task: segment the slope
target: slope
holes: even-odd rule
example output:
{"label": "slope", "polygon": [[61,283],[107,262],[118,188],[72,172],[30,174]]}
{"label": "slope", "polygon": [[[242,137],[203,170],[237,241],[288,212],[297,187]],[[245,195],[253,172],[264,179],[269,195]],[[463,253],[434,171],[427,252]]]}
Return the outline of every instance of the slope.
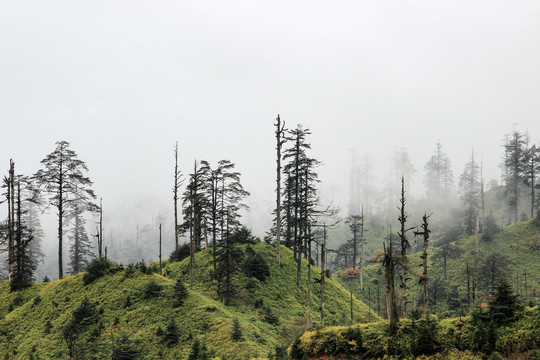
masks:
{"label": "slope", "polygon": [[[142,354],[141,359],[187,359],[194,346],[206,347],[211,356],[230,359],[266,357],[280,347],[286,346],[305,330],[306,308],[306,282],[307,262],[303,261],[302,288],[298,289],[295,283],[296,270],[292,251],[282,248],[283,267],[279,268],[274,259],[275,247],[264,243],[250,245],[252,250],[263,255],[270,267],[270,275],[263,283],[241,274],[234,279],[240,288],[232,306],[225,306],[219,301],[211,278],[212,272],[210,251],[201,251],[196,254],[196,286],[190,289],[183,305],[173,308],[175,279],[187,283],[188,258],[181,262],[164,264],[169,276],[165,277],[151,271],[157,268],[155,263],[146,270],[142,267],[113,268],[110,273],[86,286],[82,274],[49,283],[36,284],[20,293],[10,293],[5,282],[0,283],[0,354],[19,359],[66,358],[68,353],[66,338],[63,333],[75,310],[80,308],[85,298],[97,308],[92,323],[85,328],[75,345],[77,351],[87,357],[98,359],[110,359],[113,347],[119,346],[122,335],[129,337],[131,346]],[[350,322],[351,296],[342,286],[328,278],[326,288],[327,324],[346,324]],[[313,267],[311,316],[315,320],[319,315],[319,269]],[[352,298],[353,321],[364,322],[368,320],[367,307],[356,298]],[[178,325],[178,342],[166,346],[163,334],[172,317]],[[238,319],[242,335],[242,340],[233,341],[231,337],[234,318]],[[268,321],[268,311],[278,316],[279,321]],[[157,284],[159,289],[149,295],[148,290],[152,283]]]}
{"label": "slope", "polygon": [[[500,277],[504,277],[512,286],[514,291],[524,302],[535,301],[540,294],[540,251],[537,246],[540,226],[533,219],[506,227],[492,237],[492,241],[485,241],[480,235],[479,252],[475,257],[474,248],[474,236],[463,236],[453,242],[446,248],[430,245],[428,251],[429,277],[429,299],[431,311],[450,316],[465,311],[467,306],[467,263],[470,269],[469,290],[472,294],[473,280],[473,272],[475,275],[476,297],[472,306],[485,302],[492,290],[493,283]],[[364,276],[364,291],[361,291],[359,278],[348,278],[345,271],[337,271],[332,277],[382,315],[385,314],[383,273],[379,264],[371,264],[365,267]],[[409,283],[409,298],[416,306],[421,306],[422,296],[422,286],[418,284],[418,274],[422,272],[420,253],[410,254],[408,264],[412,279]],[[445,269],[445,253],[446,255],[446,272]]]}

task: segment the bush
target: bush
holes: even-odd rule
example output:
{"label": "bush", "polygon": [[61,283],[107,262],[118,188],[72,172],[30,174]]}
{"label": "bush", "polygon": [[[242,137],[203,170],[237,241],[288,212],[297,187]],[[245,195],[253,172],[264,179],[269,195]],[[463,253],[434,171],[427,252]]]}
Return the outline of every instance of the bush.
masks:
{"label": "bush", "polygon": [[263,320],[263,321],[268,323],[272,325],[279,325],[280,321],[279,317],[273,313],[271,307],[267,305],[262,308]]}
{"label": "bush", "polygon": [[44,334],[50,334],[52,329],[52,324],[50,320],[47,320],[44,327]]}
{"label": "bush", "polygon": [[179,338],[179,331],[178,326],[173,317],[171,317],[167,323],[165,330],[163,334],[163,342],[168,346],[169,346],[178,342]]}
{"label": "bush", "polygon": [[115,343],[113,347],[112,354],[112,360],[135,360],[139,358],[141,354],[140,350],[129,338],[126,334],[122,334],[119,338]]}
{"label": "bush", "polygon": [[144,299],[148,299],[159,295],[159,294],[162,290],[162,286],[158,284],[157,283],[153,278],[152,280],[148,281],[145,286],[143,290],[143,293],[142,298]]}
{"label": "bush", "polygon": [[92,260],[87,264],[86,271],[83,276],[83,284],[87,285],[100,278],[108,274],[112,266],[112,262],[107,259],[103,257],[99,257]]}
{"label": "bush", "polygon": [[170,262],[178,262],[190,256],[190,248],[189,244],[184,244],[179,246],[170,254],[169,259]]}
{"label": "bush", "polygon": [[146,274],[147,270],[147,268],[146,264],[144,260],[140,260],[135,266],[136,269],[141,270],[139,271],[143,274]]}
{"label": "bush", "polygon": [[257,279],[262,282],[270,275],[270,269],[264,257],[258,253],[248,255],[248,256],[244,262],[243,266],[245,275],[249,277],[253,277]]}

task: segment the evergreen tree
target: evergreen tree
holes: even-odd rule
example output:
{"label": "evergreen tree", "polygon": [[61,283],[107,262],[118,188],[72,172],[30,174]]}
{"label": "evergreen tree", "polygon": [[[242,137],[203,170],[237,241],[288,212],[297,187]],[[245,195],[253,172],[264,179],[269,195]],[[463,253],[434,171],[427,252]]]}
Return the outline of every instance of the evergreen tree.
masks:
{"label": "evergreen tree", "polygon": [[173,317],[170,317],[167,323],[164,334],[163,335],[163,342],[168,346],[170,346],[177,343],[179,339],[179,329],[177,324]]}
{"label": "evergreen tree", "polygon": [[479,167],[476,161],[474,150],[473,149],[470,160],[466,164],[463,172],[460,178],[459,187],[462,200],[465,208],[464,215],[464,225],[466,234],[470,235],[474,234],[477,215],[479,215],[478,210],[479,205],[478,204],[480,195],[481,187],[479,180]]}
{"label": "evergreen tree", "polygon": [[92,183],[89,178],[85,175],[88,169],[85,163],[77,158],[77,154],[69,148],[69,143],[65,141],[56,142],[56,149],[41,161],[43,168],[38,171],[34,176],[41,188],[48,197],[49,204],[53,206],[57,209],[58,223],[58,261],[59,279],[63,278],[63,245],[64,223],[74,202],[80,201],[86,204],[90,208],[97,209],[97,206],[90,201],[96,197],[91,187]]}
{"label": "evergreen tree", "polygon": [[29,201],[24,201],[22,205],[23,207],[23,221],[32,233],[33,237],[32,241],[28,244],[28,253],[32,263],[37,267],[39,263],[43,263],[45,256],[42,247],[42,243],[44,236],[44,232],[41,225],[40,216],[39,204],[43,203],[43,201],[39,194],[33,189],[26,188],[23,191],[25,199],[32,199]]}
{"label": "evergreen tree", "polygon": [[175,299],[174,297],[173,307],[178,307],[183,305],[184,301],[188,294],[188,291],[181,279],[176,280],[174,290]]}
{"label": "evergreen tree", "polygon": [[238,341],[242,340],[243,336],[241,326],[239,321],[238,318],[234,318],[233,321],[233,325],[231,335],[231,339],[234,341]]}
{"label": "evergreen tree", "polygon": [[29,245],[33,239],[33,232],[25,225],[23,217],[23,211],[21,188],[21,183],[23,180],[26,184],[28,180],[19,176],[15,178],[15,186],[16,192],[14,193],[16,205],[15,209],[15,218],[14,239],[11,263],[13,268],[10,285],[10,291],[16,291],[28,287],[34,279],[33,273],[36,267],[35,263],[32,262]]}
{"label": "evergreen tree", "polygon": [[446,198],[450,195],[450,191],[453,181],[453,175],[450,160],[442,150],[442,145],[437,141],[435,152],[424,166],[425,173],[424,180],[424,184],[426,188],[426,197],[432,200],[439,201]]}
{"label": "evergreen tree", "polygon": [[122,334],[115,342],[113,347],[112,354],[112,360],[135,360],[140,358],[141,354],[140,350],[126,334]]}
{"label": "evergreen tree", "polygon": [[387,218],[390,219],[393,217],[393,212],[395,208],[395,204],[397,201],[396,194],[399,194],[401,184],[399,180],[403,177],[405,180],[405,187],[410,189],[410,184],[413,180],[413,177],[416,171],[408,152],[404,147],[396,150],[390,162],[390,171],[387,179],[386,190],[385,188],[386,196]]}
{"label": "evergreen tree", "polygon": [[283,207],[286,213],[287,238],[291,240],[293,249],[294,257],[297,262],[297,286],[300,287],[301,269],[301,255],[308,257],[307,250],[309,241],[311,241],[308,230],[313,221],[318,201],[317,191],[315,185],[319,178],[313,169],[321,163],[315,159],[308,157],[306,151],[310,149],[311,145],[307,143],[306,138],[311,133],[308,129],[304,129],[298,124],[297,128],[289,131],[287,139],[292,146],[284,151],[284,160],[288,161],[283,168],[286,175],[286,182]]}
{"label": "evergreen tree", "polygon": [[536,201],[535,189],[537,188],[536,180],[540,174],[540,147],[535,144],[531,145],[533,146],[527,147],[523,155],[523,173],[522,175],[524,184],[530,187],[530,199],[531,203],[530,208],[530,218],[534,217],[534,211],[536,207],[535,201]]}
{"label": "evergreen tree", "polygon": [[70,251],[70,261],[68,265],[72,275],[77,274],[85,270],[85,267],[88,261],[92,256],[92,246],[85,228],[86,221],[83,216],[83,210],[84,204],[80,202],[74,202],[71,215],[73,220],[73,227],[70,231],[69,239],[71,240]]}
{"label": "evergreen tree", "polygon": [[504,166],[505,174],[504,178],[505,186],[505,192],[507,199],[510,218],[510,224],[519,221],[518,214],[518,209],[522,179],[523,178],[524,168],[523,160],[525,153],[525,142],[523,134],[515,130],[511,134],[507,135],[504,146],[505,150],[504,159]]}
{"label": "evergreen tree", "polygon": [[194,255],[196,250],[200,248],[202,239],[204,219],[204,212],[206,200],[204,190],[203,172],[196,160],[194,163],[194,172],[189,175],[189,182],[183,195],[183,204],[184,222],[182,226],[185,232],[189,232],[190,244],[190,286],[193,287],[194,281]]}
{"label": "evergreen tree", "polygon": [[513,294],[510,284],[502,277],[498,282],[495,288],[494,297],[489,301],[488,305],[489,313],[491,320],[500,325],[514,321],[517,310],[521,307],[517,296]]}
{"label": "evergreen tree", "polygon": [[231,236],[227,236],[221,241],[220,246],[217,251],[216,262],[217,260],[216,277],[218,284],[218,293],[225,305],[229,305],[237,290],[235,283],[233,281],[234,276],[241,270],[241,266],[244,255],[242,250],[238,245],[238,238],[239,230],[236,230]]}

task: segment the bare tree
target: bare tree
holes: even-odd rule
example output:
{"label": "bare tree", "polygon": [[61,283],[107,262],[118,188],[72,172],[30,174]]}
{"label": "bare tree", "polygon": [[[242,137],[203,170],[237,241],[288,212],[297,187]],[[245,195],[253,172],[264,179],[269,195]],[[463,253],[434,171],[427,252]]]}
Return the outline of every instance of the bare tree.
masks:
{"label": "bare tree", "polygon": [[281,148],[285,141],[284,135],[285,123],[282,124],[280,118],[279,113],[276,119],[276,132],[275,130],[276,138],[276,145],[277,155],[276,160],[277,164],[276,173],[276,234],[277,260],[278,266],[281,266],[280,251],[281,225]]}
{"label": "bare tree", "polygon": [[407,238],[406,233],[415,228],[406,228],[406,222],[409,215],[405,210],[406,201],[405,192],[405,185],[404,178],[402,175],[401,182],[400,213],[398,219],[400,223],[400,231],[397,233],[400,239],[401,249],[400,273],[401,287],[401,317],[407,317],[407,280],[408,282],[407,273],[407,249],[410,248],[410,244]]}
{"label": "bare tree", "polygon": [[428,314],[428,264],[427,260],[428,254],[427,255],[428,242],[430,235],[431,231],[429,228],[428,220],[431,215],[423,214],[423,222],[421,226],[422,231],[414,231],[415,236],[422,235],[423,237],[423,252],[421,256],[422,260],[423,272],[420,278],[420,283],[423,284],[424,289],[424,297],[423,301],[424,313]]}
{"label": "bare tree", "polygon": [[176,142],[175,147],[174,153],[175,159],[174,182],[173,191],[174,209],[175,227],[175,249],[179,248],[178,247],[179,232],[178,217],[178,190],[182,183],[180,170],[178,168],[178,142]]}

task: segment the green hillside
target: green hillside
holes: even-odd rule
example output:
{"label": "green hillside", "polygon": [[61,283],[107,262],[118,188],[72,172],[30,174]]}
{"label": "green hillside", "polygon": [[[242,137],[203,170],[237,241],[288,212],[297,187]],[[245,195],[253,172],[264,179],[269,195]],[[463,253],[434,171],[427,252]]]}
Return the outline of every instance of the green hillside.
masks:
{"label": "green hillside", "polygon": [[[503,276],[512,286],[513,290],[523,302],[536,301],[540,295],[540,251],[537,246],[540,226],[534,219],[505,227],[493,236],[492,241],[485,241],[480,234],[479,251],[475,258],[474,249],[474,236],[463,236],[449,244],[447,248],[434,246],[431,241],[428,250],[430,311],[449,316],[458,315],[467,309],[467,262],[472,270],[476,263],[476,298],[473,306],[481,304],[492,291],[492,282]],[[370,264],[364,268],[364,291],[360,290],[360,278],[346,278],[343,271],[338,271],[332,277],[365,302],[370,304],[377,313],[377,294],[379,294],[379,310],[381,317],[385,312],[383,273],[379,264]],[[420,253],[409,255],[409,271],[413,274],[409,283],[409,300],[420,307],[423,287],[418,284],[417,274],[422,272]],[[445,252],[447,253],[445,279],[444,256]],[[472,289],[472,275],[469,281]]]}
{"label": "green hillside", "polygon": [[[278,349],[286,347],[306,329],[306,300],[307,262],[303,260],[302,289],[296,287],[296,269],[291,250],[282,247],[282,268],[275,263],[275,247],[264,243],[243,246],[245,251],[253,251],[262,254],[270,267],[270,276],[263,282],[241,275],[234,278],[240,289],[230,307],[223,305],[218,298],[215,285],[211,280],[212,269],[210,251],[203,250],[196,254],[196,283],[193,289],[189,289],[184,304],[175,308],[174,284],[178,278],[188,285],[188,260],[163,265],[168,272],[168,278],[155,273],[158,265],[154,264],[145,271],[139,267],[113,268],[112,272],[85,286],[82,274],[49,283],[36,284],[18,293],[10,293],[6,282],[0,283],[0,355],[8,355],[16,359],[57,359],[68,358],[68,346],[63,331],[72,318],[73,311],[92,315],[83,318],[85,324],[75,344],[82,358],[99,359],[110,359],[113,347],[119,348],[121,343],[142,353],[141,359],[188,359],[193,348],[199,344],[199,358],[205,358],[203,348],[210,357],[233,359],[267,357]],[[350,323],[351,298],[349,292],[333,280],[327,279],[325,292],[326,324],[343,325]],[[313,266],[311,315],[314,328],[318,328],[319,310],[320,270]],[[365,322],[376,315],[369,316],[366,305],[353,297],[352,304],[354,322]],[[167,324],[174,319],[178,327],[178,342],[166,345]],[[238,320],[243,337],[237,341],[232,340],[234,318]],[[153,281],[162,289],[152,292],[148,290]],[[277,315],[280,321],[273,320],[271,315]],[[87,305],[83,313],[81,304]]]}

